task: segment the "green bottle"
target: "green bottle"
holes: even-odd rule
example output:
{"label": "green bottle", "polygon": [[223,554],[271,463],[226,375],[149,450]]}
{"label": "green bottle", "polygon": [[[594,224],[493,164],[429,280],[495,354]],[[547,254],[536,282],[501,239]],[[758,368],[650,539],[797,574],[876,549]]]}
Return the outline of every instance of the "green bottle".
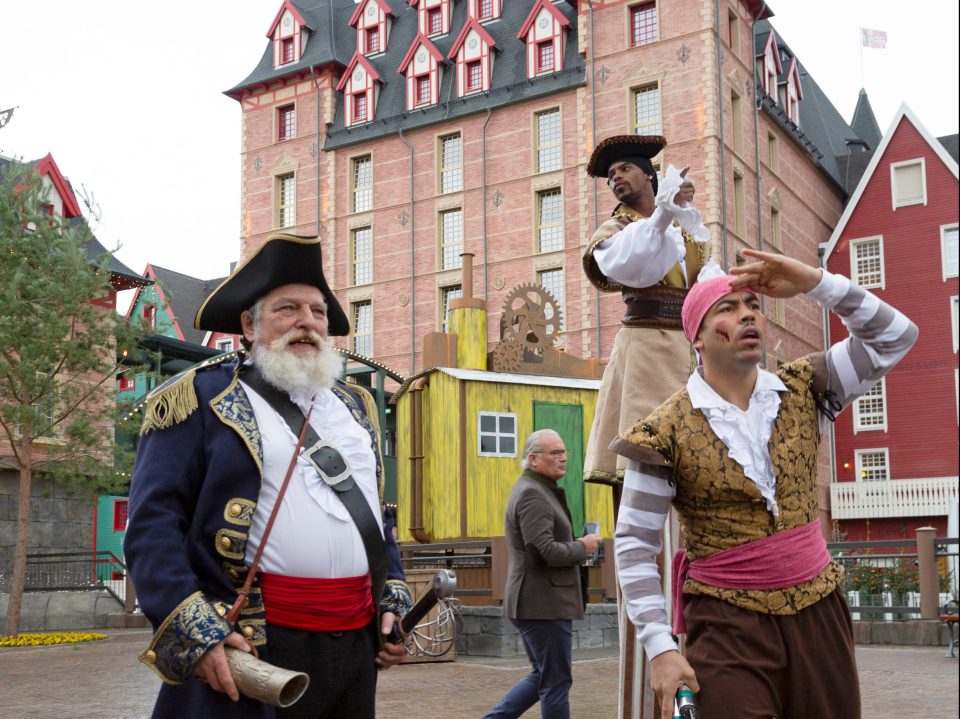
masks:
{"label": "green bottle", "polygon": [[689,687],[682,684],[676,695],[674,711],[674,719],[697,719],[698,713],[693,694]]}

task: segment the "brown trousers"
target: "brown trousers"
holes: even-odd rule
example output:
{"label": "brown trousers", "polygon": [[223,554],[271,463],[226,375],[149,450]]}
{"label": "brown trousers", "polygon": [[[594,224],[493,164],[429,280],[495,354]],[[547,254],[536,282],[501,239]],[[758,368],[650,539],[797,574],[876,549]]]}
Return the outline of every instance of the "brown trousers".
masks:
{"label": "brown trousers", "polygon": [[687,658],[696,673],[700,688],[697,698],[700,718],[708,719],[858,719],[861,715],[859,684],[854,651],[851,619],[845,598],[837,591],[795,615],[782,616],[751,612],[710,597],[687,595],[684,615],[687,627]]}

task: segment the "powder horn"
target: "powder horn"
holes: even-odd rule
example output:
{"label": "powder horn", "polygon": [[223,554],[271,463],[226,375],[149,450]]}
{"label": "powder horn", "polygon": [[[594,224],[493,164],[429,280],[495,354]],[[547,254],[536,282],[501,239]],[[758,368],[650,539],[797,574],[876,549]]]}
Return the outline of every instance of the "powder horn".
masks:
{"label": "powder horn", "polygon": [[307,674],[278,667],[262,660],[252,654],[229,646],[225,647],[227,661],[233,678],[240,693],[249,698],[280,708],[289,707],[301,698],[309,685],[309,678]]}

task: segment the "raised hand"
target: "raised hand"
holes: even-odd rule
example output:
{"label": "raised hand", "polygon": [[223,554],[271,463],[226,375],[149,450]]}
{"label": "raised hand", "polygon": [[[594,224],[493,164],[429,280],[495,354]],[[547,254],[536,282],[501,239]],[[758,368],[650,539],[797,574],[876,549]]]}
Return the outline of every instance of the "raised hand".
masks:
{"label": "raised hand", "polygon": [[679,207],[685,207],[688,203],[692,203],[695,195],[695,189],[692,181],[685,179],[690,167],[684,167],[680,172],[680,177],[684,179],[679,189],[673,198],[673,202]]}
{"label": "raised hand", "polygon": [[810,291],[818,285],[823,274],[820,269],[812,267],[792,258],[778,254],[745,249],[742,254],[754,261],[738,267],[731,268],[730,273],[736,277],[730,284],[733,289],[752,287],[760,293],[771,297],[787,298]]}

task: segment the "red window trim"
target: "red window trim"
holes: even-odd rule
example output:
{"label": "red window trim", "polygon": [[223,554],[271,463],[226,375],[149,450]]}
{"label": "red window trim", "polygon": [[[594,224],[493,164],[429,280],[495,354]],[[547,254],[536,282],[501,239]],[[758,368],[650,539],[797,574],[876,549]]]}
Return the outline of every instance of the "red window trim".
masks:
{"label": "red window trim", "polygon": [[[379,26],[374,26],[366,29],[365,49],[365,53],[368,54],[380,52],[380,37]],[[375,46],[373,41],[374,39],[376,41]]]}
{"label": "red window trim", "polygon": [[479,20],[489,20],[494,18],[494,0],[477,0],[477,11]]}
{"label": "red window trim", "polygon": [[291,104],[278,108],[278,127],[277,140],[281,142],[294,139],[296,132],[296,121],[295,106]]}
{"label": "red window trim", "polygon": [[281,58],[280,65],[287,64],[295,61],[294,53],[295,53],[294,37],[284,38],[280,39],[281,47]]}
{"label": "red window trim", "polygon": [[465,86],[467,91],[472,91],[481,89],[483,84],[482,69],[482,64],[480,60],[466,62],[465,72],[466,76]]}
{"label": "red window trim", "polygon": [[415,106],[430,104],[431,100],[431,78],[429,74],[415,76]]}
{"label": "red window trim", "polygon": [[118,383],[118,391],[128,391],[135,390],[136,384],[135,378],[129,378],[124,376],[120,376]]}
{"label": "red window trim", "polygon": [[428,8],[426,12],[427,18],[426,16],[427,34],[432,35],[443,33],[443,26],[442,11],[441,7],[436,7],[432,8]]}
{"label": "red window trim", "polygon": [[128,499],[119,499],[114,501],[113,506],[113,531],[125,531],[127,526],[128,518]]}
{"label": "red window trim", "polygon": [[[652,1],[638,3],[630,8],[630,19],[631,47],[638,47],[656,41],[656,3]],[[638,15],[649,13],[652,9],[653,15],[651,23],[641,23],[638,28]],[[649,24],[653,25],[653,37],[646,37],[644,31]]]}
{"label": "red window trim", "polygon": [[367,94],[365,90],[353,94],[353,122],[366,121],[368,113],[367,102]]}
{"label": "red window trim", "polygon": [[[536,44],[537,52],[536,51],[537,74],[556,71],[556,63],[554,49],[554,39],[544,41],[541,41]],[[545,62],[545,55],[549,55],[549,63]]]}
{"label": "red window trim", "polygon": [[156,304],[144,304],[142,307],[142,315],[143,319],[147,320],[148,325],[151,329],[156,327]]}

